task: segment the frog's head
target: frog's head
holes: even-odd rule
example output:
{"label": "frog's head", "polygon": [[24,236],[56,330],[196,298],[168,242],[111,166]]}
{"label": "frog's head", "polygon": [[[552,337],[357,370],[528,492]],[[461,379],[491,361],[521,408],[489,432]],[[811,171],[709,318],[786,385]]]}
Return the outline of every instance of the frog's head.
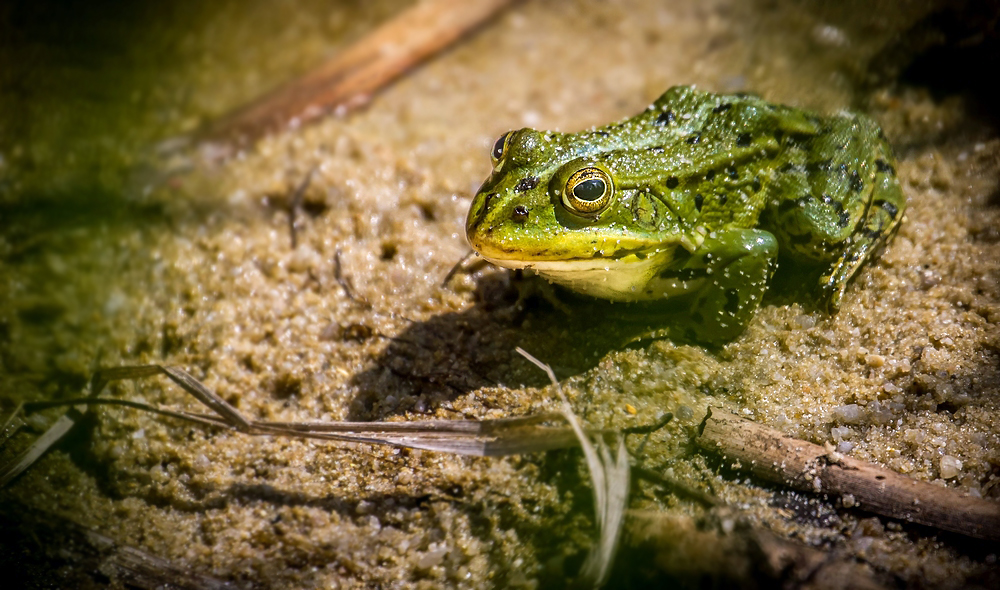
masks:
{"label": "frog's head", "polygon": [[592,139],[583,142],[580,134],[543,133],[526,128],[506,133],[497,140],[490,152],[494,170],[478,191],[470,208],[466,226],[468,239],[473,248],[493,263],[510,268],[539,267],[538,262],[612,257],[614,252],[639,247],[635,240],[647,244],[648,240],[633,234],[631,224],[632,214],[624,200],[627,192],[616,188],[615,173],[600,157],[612,147],[599,145]]}
{"label": "frog's head", "polygon": [[662,240],[639,229],[635,221],[635,188],[623,188],[616,180],[615,170],[606,156],[622,146],[614,138],[598,130],[574,134],[548,133],[526,128],[506,133],[497,140],[490,152],[494,170],[478,191],[470,208],[466,226],[468,239],[474,249],[494,264],[512,269],[527,268],[576,290],[610,298],[627,298],[652,270],[646,256],[661,245]]}

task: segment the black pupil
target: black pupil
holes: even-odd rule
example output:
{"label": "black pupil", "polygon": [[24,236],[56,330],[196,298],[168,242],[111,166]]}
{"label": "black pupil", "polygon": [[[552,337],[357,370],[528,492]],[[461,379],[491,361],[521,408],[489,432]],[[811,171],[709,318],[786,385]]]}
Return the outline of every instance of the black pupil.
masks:
{"label": "black pupil", "polygon": [[599,199],[604,195],[606,187],[605,182],[598,178],[591,178],[577,184],[573,189],[573,193],[576,198],[585,201],[594,201]]}
{"label": "black pupil", "polygon": [[502,157],[504,148],[505,141],[509,133],[509,132],[502,135],[495,143],[492,150],[492,154],[493,158],[498,160]]}

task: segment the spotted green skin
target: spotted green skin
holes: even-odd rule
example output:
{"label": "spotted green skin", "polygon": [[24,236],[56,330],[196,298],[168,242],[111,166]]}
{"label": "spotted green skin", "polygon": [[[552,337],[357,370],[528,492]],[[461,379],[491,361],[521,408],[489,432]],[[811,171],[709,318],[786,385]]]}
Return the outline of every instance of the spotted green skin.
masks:
{"label": "spotted green skin", "polygon": [[[493,263],[510,268],[526,268],[580,293],[617,301],[656,301],[683,297],[684,310],[673,329],[688,339],[711,343],[727,341],[741,334],[757,310],[779,255],[825,266],[819,284],[822,300],[831,312],[838,310],[849,279],[893,237],[907,206],[897,180],[891,150],[878,126],[866,116],[847,112],[825,117],[746,95],[718,95],[680,86],[671,88],[641,114],[607,126],[568,134],[522,129],[509,134],[502,156],[472,202],[467,221],[467,236],[473,248]],[[568,177],[581,167],[599,165],[609,172],[615,189],[609,205],[596,216],[577,215],[562,200]]]}

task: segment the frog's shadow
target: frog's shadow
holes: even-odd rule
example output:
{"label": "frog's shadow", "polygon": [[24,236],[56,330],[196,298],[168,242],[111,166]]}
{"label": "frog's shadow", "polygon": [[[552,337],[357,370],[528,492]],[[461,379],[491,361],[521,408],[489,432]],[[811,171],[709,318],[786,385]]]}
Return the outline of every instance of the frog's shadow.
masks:
{"label": "frog's shadow", "polygon": [[478,280],[474,305],[465,311],[439,314],[425,321],[411,323],[402,333],[389,337],[389,343],[368,368],[352,377],[350,383],[358,393],[350,403],[347,419],[354,421],[380,420],[392,415],[410,413],[430,413],[463,395],[484,387],[522,386],[543,387],[550,383],[544,373],[516,352],[515,348],[520,347],[549,364],[559,380],[580,374],[595,366],[608,352],[626,347],[630,339],[628,331],[600,311],[604,308],[625,306],[594,301],[589,305],[573,301],[569,313],[557,309],[541,297],[530,297],[519,303],[510,272],[488,273]]}
{"label": "frog's shadow", "polygon": [[[350,385],[358,392],[350,402],[347,420],[370,421],[405,413],[429,414],[463,395],[484,387],[522,386],[543,387],[549,383],[546,375],[514,350],[519,346],[550,365],[559,380],[580,374],[594,367],[610,351],[643,345],[663,335],[651,335],[683,311],[675,307],[656,308],[655,314],[641,304],[612,303],[558,290],[557,295],[570,311],[561,311],[541,297],[530,297],[519,303],[511,273],[501,272],[484,274],[477,282],[474,305],[465,311],[440,314],[425,321],[414,322],[401,333],[388,337],[389,343],[367,369],[351,377]],[[799,300],[808,309],[815,306],[799,275],[779,278],[765,297],[764,305],[780,305]],[[671,335],[670,339],[678,344],[690,344]]]}

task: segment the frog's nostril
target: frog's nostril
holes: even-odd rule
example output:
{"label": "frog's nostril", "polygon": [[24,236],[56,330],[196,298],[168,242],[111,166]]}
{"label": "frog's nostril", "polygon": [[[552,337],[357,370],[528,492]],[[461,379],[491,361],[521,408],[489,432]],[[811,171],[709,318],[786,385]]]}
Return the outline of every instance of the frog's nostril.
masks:
{"label": "frog's nostril", "polygon": [[540,179],[536,176],[521,178],[514,189],[517,192],[524,192],[532,189],[536,187],[539,183]]}
{"label": "frog's nostril", "polygon": [[529,211],[527,207],[523,205],[518,205],[513,208],[511,217],[513,221],[521,223],[526,222],[529,216]]}

